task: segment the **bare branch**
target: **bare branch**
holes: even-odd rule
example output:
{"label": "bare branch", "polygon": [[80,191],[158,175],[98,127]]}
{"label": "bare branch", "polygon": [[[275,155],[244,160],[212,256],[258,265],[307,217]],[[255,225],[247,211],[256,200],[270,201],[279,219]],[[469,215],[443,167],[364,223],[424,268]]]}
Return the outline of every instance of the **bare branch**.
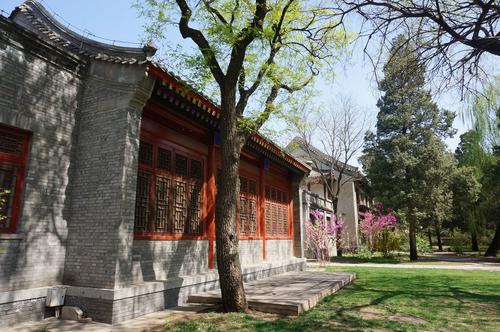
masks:
{"label": "bare branch", "polygon": [[[500,8],[498,1],[492,0],[483,1],[479,0],[464,1],[446,0],[406,1],[401,2],[384,0],[337,0],[338,6],[334,8],[337,12],[334,17],[343,21],[347,15],[356,13],[362,17],[363,23],[358,37],[366,39],[364,50],[375,67],[381,66],[386,61],[380,61],[384,48],[396,34],[405,34],[409,40],[416,44],[415,51],[428,69],[429,76],[441,78],[441,83],[449,86],[451,81],[456,81],[462,89],[472,89],[471,85],[484,76],[484,71],[481,67],[481,59],[486,53],[495,56],[500,56]],[[381,40],[381,45],[377,47],[376,56],[368,54],[369,46],[375,40]]]}

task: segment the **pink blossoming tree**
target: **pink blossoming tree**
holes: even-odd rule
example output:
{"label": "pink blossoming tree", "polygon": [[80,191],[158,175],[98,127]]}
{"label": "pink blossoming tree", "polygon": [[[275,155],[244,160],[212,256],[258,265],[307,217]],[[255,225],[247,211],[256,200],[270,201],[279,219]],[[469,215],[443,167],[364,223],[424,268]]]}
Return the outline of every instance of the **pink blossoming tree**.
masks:
{"label": "pink blossoming tree", "polygon": [[306,241],[307,249],[313,253],[318,260],[323,261],[329,260],[330,254],[329,250],[332,243],[336,243],[339,248],[341,241],[341,236],[344,223],[342,218],[336,218],[335,214],[330,221],[325,220],[323,213],[317,210],[311,211],[311,218],[306,221],[305,229],[306,231]]}
{"label": "pink blossoming tree", "polygon": [[397,219],[395,215],[392,210],[383,208],[383,204],[377,203],[372,210],[369,210],[365,212],[359,212],[362,219],[359,226],[361,232],[365,240],[369,250],[373,250],[374,246],[376,240],[380,237],[386,232],[390,230],[394,230],[397,226]]}

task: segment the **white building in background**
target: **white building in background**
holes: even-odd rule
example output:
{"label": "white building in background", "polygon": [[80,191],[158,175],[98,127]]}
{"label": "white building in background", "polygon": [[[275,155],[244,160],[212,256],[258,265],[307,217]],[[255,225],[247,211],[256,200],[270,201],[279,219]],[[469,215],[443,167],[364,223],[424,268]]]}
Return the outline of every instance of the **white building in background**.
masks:
{"label": "white building in background", "polygon": [[[333,203],[332,198],[323,180],[322,174],[327,178],[333,175],[335,183],[334,185],[338,185],[339,170],[334,167],[333,174],[330,174],[334,160],[329,156],[311,145],[307,150],[306,144],[301,138],[296,137],[287,145],[287,151],[297,159],[308,165],[311,169],[309,176],[301,183],[300,187],[302,204],[301,205],[301,212],[302,226],[309,219],[312,211],[317,210],[321,211],[327,220],[330,220],[333,213]],[[344,221],[344,229],[342,235],[344,247],[356,248],[359,242],[358,220],[360,207],[370,207],[372,203],[367,191],[367,180],[357,167],[350,165],[346,165],[341,182],[342,183],[338,199],[338,215],[342,217]],[[336,247],[329,251],[336,256]]]}

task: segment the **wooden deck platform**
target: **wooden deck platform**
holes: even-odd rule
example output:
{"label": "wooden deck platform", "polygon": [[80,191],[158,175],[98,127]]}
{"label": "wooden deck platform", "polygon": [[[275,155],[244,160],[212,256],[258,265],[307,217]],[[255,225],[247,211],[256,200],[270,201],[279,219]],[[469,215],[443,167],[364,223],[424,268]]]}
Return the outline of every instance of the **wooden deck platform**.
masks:
{"label": "wooden deck platform", "polygon": [[[258,311],[288,315],[298,315],[308,310],[313,307],[323,298],[337,291],[346,285],[352,282],[356,277],[355,273],[304,272],[290,272],[261,280],[245,283],[245,289],[247,298],[250,308]],[[187,298],[189,303],[193,303],[216,304],[221,302],[221,298],[220,289],[191,295]]]}

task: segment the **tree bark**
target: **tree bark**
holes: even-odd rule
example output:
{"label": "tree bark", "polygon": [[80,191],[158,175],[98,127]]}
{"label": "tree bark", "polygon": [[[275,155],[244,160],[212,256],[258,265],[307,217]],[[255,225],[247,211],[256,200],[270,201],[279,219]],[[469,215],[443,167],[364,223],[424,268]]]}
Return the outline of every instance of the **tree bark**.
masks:
{"label": "tree bark", "polygon": [[[342,243],[341,234],[337,234],[335,238],[335,244],[337,252],[337,256],[340,257],[342,257]],[[336,219],[338,218],[338,212],[337,214],[338,208],[338,196],[333,196],[332,199],[332,207],[333,213]]]}
{"label": "tree bark", "polygon": [[429,227],[427,231],[428,235],[429,246],[432,248],[433,245],[432,240],[432,236],[431,227]]}
{"label": "tree bark", "polygon": [[410,254],[410,260],[415,262],[418,258],[416,240],[416,221],[413,216],[410,216],[409,225],[409,234]]}
{"label": "tree bark", "polygon": [[485,254],[485,256],[491,256],[495,257],[500,249],[500,220],[497,222],[495,234]]}
{"label": "tree bark", "polygon": [[438,248],[439,251],[443,251],[443,248],[441,234],[441,229],[439,224],[436,220],[435,224],[435,228],[437,240]]}
{"label": "tree bark", "polygon": [[236,94],[234,89],[224,89],[221,94],[221,110],[220,133],[221,137],[220,152],[222,166],[217,188],[216,207],[216,241],[217,263],[224,312],[245,312],[248,308],[243,283],[238,247],[237,224],[237,202],[239,195],[239,168],[241,149],[243,145],[243,139],[237,129],[237,119],[235,109]]}
{"label": "tree bark", "polygon": [[474,251],[479,251],[479,249],[477,233],[476,229],[473,229],[471,232],[471,250]]}

